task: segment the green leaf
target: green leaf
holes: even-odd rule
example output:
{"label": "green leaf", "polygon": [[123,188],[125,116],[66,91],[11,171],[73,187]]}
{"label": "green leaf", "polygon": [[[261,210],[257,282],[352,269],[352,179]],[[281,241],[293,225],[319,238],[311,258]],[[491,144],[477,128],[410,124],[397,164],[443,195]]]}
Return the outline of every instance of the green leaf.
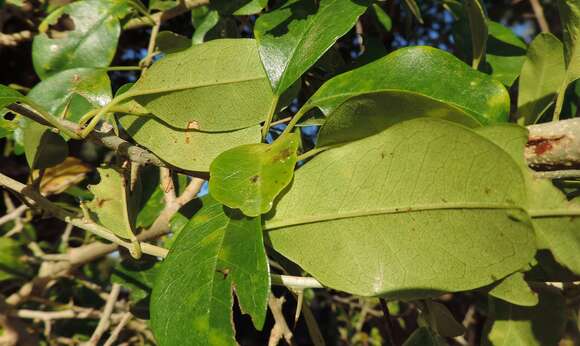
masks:
{"label": "green leaf", "polygon": [[403,346],[447,346],[446,342],[443,338],[436,334],[430,329],[426,327],[420,327],[412,333],[410,337],[406,340]]}
{"label": "green leaf", "polygon": [[22,95],[17,91],[7,86],[1,85],[0,83],[0,110],[5,107],[10,105],[11,104],[15,103],[20,102],[24,99],[24,96]]}
{"label": "green leaf", "polygon": [[523,65],[525,58],[527,46],[523,41],[514,34],[512,30],[496,22],[488,21],[487,23],[489,32],[489,36],[487,41],[486,56],[486,63],[482,70],[490,73],[492,77],[508,87],[510,87],[519,75]]}
{"label": "green leaf", "polygon": [[319,108],[327,114],[350,97],[367,92],[392,90],[397,91],[406,91],[424,95],[436,100],[461,108],[483,124],[506,122],[509,116],[509,95],[506,89],[498,82],[486,75],[470,68],[452,55],[441,50],[429,47],[411,47],[398,50],[379,60],[335,77],[324,84],[310,99],[304,106],[301,112],[305,112],[315,107]]}
{"label": "green leaf", "polygon": [[220,14],[227,15],[231,14],[240,16],[256,14],[260,13],[268,4],[268,0],[211,0],[210,7],[217,10]]}
{"label": "green leaf", "polygon": [[501,299],[509,303],[522,306],[533,306],[537,305],[539,301],[536,293],[532,291],[524,279],[524,275],[520,272],[516,272],[507,277],[494,286],[489,293],[493,297]]}
{"label": "green leaf", "polygon": [[185,130],[172,128],[151,117],[143,116],[133,116],[125,115],[120,118],[120,122],[130,136],[139,144],[147,148],[173,166],[190,171],[209,171],[210,164],[220,153],[240,145],[260,142],[261,138],[259,125],[239,130],[228,132],[211,133],[194,130]]}
{"label": "green leaf", "polygon": [[526,124],[531,124],[537,122],[541,116],[554,101],[559,88],[565,79],[564,47],[558,38],[549,33],[540,33],[531,43],[520,75],[518,99],[518,116],[524,118]]}
{"label": "green leaf", "polygon": [[187,49],[191,47],[192,41],[188,38],[170,31],[160,31],[157,37],[157,45],[160,51],[166,54],[176,53]]}
{"label": "green leaf", "polygon": [[151,325],[159,345],[182,345],[184,340],[197,345],[236,345],[232,328],[232,291],[234,287],[242,312],[249,313],[256,328],[261,329],[265,321],[270,282],[268,264],[262,237],[262,231],[259,218],[247,218],[224,207],[210,198],[204,198],[203,207],[182,231],[172,247],[160,270],[154,286],[151,302]]}
{"label": "green leaf", "polygon": [[557,261],[567,267],[575,273],[580,274],[580,241],[580,199],[578,198],[568,201],[565,195],[552,184],[550,180],[540,179],[532,179],[529,193],[531,201],[530,212],[533,217],[532,221],[541,247],[550,249]]}
{"label": "green leaf", "polygon": [[256,125],[266,118],[274,98],[265,73],[260,63],[255,41],[250,39],[221,39],[194,46],[182,52],[171,54],[153,65],[134,85],[131,89],[113,100],[114,104],[133,98],[162,121],[174,127],[182,129],[197,129],[203,131],[228,131]]}
{"label": "green leaf", "polygon": [[111,82],[106,72],[102,69],[82,68],[77,68],[60,72],[53,75],[42,81],[33,88],[28,95],[28,98],[41,106],[51,114],[56,117],[61,117],[64,115],[66,119],[71,121],[76,122],[88,111],[94,108],[101,107],[110,102],[112,95],[111,86]]}
{"label": "green leaf", "polygon": [[464,334],[466,330],[464,326],[458,322],[445,305],[431,300],[426,300],[430,321],[430,325],[437,333],[439,335],[446,337],[454,337],[459,336]]}
{"label": "green leaf", "polygon": [[417,20],[419,23],[423,24],[423,20],[420,9],[416,1],[414,0],[405,0],[403,4],[413,15]]}
{"label": "green leaf", "polygon": [[563,26],[563,34],[567,80],[568,84],[580,78],[580,41],[578,38],[580,35],[580,2],[573,0],[558,0],[558,6],[562,24]]}
{"label": "green leaf", "polygon": [[193,35],[192,40],[193,44],[200,44],[204,42],[206,34],[211,30],[219,23],[220,17],[218,11],[214,10],[209,11],[203,8],[198,11],[192,11],[192,21],[195,27],[195,31]]}
{"label": "green leaf", "polygon": [[290,134],[279,137],[273,144],[258,143],[240,146],[224,152],[213,161],[210,167],[209,191],[214,198],[228,207],[241,209],[244,214],[254,218],[271,210],[275,197],[291,182],[297,158],[297,151],[300,144],[300,136],[296,134]]}
{"label": "green leaf", "polygon": [[69,151],[67,143],[61,135],[53,132],[50,128],[28,119],[23,119],[22,124],[23,142],[25,155],[30,168],[35,169],[43,169],[51,167],[63,162],[68,155]]}
{"label": "green leaf", "polygon": [[381,8],[379,4],[373,3],[372,8],[373,12],[377,19],[382,25],[385,29],[386,31],[390,31],[392,28],[392,21],[389,15]]}
{"label": "green leaf", "polygon": [[[121,30],[119,21],[115,14],[116,7],[108,0],[86,0],[69,4],[52,13],[40,26],[40,34],[36,35],[33,42],[33,62],[35,71],[43,79],[59,71],[79,67],[108,67],[114,56]],[[48,36],[47,31],[50,25],[56,24],[60,17],[61,21],[65,15],[72,23],[72,29],[54,34],[52,38]]]}
{"label": "green leaf", "polygon": [[464,4],[469,23],[471,33],[472,49],[472,67],[476,70],[480,64],[485,58],[486,49],[488,37],[487,17],[482,3],[478,0],[465,0]]}
{"label": "green leaf", "polygon": [[280,95],[305,73],[336,41],[353,27],[359,16],[365,12],[369,4],[368,0],[350,0],[346,1],[328,0],[321,0],[318,8],[313,0],[290,0],[268,13],[261,15],[256,22],[254,29],[254,34],[259,44],[260,55],[275,94]]}
{"label": "green leaf", "polygon": [[469,127],[481,126],[480,122],[462,109],[447,103],[441,102],[420,94],[403,91],[389,90],[362,94],[348,99],[329,114],[326,121],[320,130],[317,142],[318,147],[333,145],[366,137],[378,133],[391,126],[402,121],[420,117],[433,117],[461,123]]}
{"label": "green leaf", "polygon": [[131,192],[124,175],[113,168],[97,168],[100,178],[99,184],[89,186],[89,191],[95,195],[94,199],[86,205],[91,213],[91,217],[95,221],[102,225],[119,237],[129,240],[135,240],[134,230],[137,211],[139,204],[141,186],[139,182],[135,185],[135,190]]}
{"label": "green leaf", "polygon": [[21,259],[25,255],[21,248],[21,244],[15,240],[5,237],[0,237],[0,282],[10,279],[19,278],[26,278],[30,275],[31,271],[27,264]]}
{"label": "green leaf", "polygon": [[522,208],[526,205],[524,178],[518,165],[501,148],[462,126],[436,119],[420,118],[395,125],[376,135],[323,152],[295,172],[294,180],[287,193],[282,196],[265,226],[274,249],[299,265],[326,286],[362,296],[384,295],[390,298],[423,297],[446,291],[463,291],[490,284],[522,268],[532,259],[536,249],[531,223]]}
{"label": "green leaf", "polygon": [[487,322],[488,335],[484,335],[483,345],[537,346],[557,346],[563,334],[566,322],[565,299],[557,289],[547,287],[539,290],[539,304],[534,307],[522,307],[510,304],[501,300],[489,298],[490,315]]}

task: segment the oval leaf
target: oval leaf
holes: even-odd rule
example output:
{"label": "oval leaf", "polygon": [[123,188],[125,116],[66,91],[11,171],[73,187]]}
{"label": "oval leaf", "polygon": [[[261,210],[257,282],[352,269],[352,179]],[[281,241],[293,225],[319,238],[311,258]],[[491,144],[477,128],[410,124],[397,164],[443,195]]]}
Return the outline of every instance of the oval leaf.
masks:
{"label": "oval leaf", "polygon": [[56,24],[59,19],[67,19],[72,30],[55,33],[51,38],[46,32],[42,32],[33,40],[33,62],[35,70],[42,79],[62,70],[79,67],[107,67],[114,57],[121,29],[119,21],[115,14],[116,8],[110,0],[87,0],[69,4],[53,13],[41,27],[41,31],[46,31],[48,25]]}
{"label": "oval leaf", "polygon": [[53,132],[50,128],[28,119],[23,119],[22,125],[23,141],[25,155],[29,166],[33,169],[45,169],[56,165],[64,161],[68,155],[69,151],[68,144],[61,135]]}
{"label": "oval leaf", "polygon": [[362,296],[383,295],[390,297],[420,297],[447,291],[467,290],[490,284],[525,266],[535,254],[535,240],[530,222],[522,207],[526,205],[524,180],[520,168],[501,148],[462,126],[440,120],[421,118],[400,123],[376,135],[323,152],[297,171],[288,193],[282,196],[272,215],[265,225],[274,249],[295,262],[327,286]]}
{"label": "oval leaf", "polygon": [[125,177],[113,168],[98,168],[98,172],[100,177],[100,182],[95,185],[90,185],[89,189],[95,196],[93,200],[85,205],[92,213],[91,217],[97,222],[105,227],[118,236],[125,239],[131,240],[135,239],[134,228],[140,194],[140,184],[136,184],[136,191],[130,192]]}
{"label": "oval leaf", "polygon": [[365,0],[342,1],[330,0],[321,0],[319,6],[312,0],[290,0],[268,13],[261,15],[255,23],[254,34],[259,43],[260,56],[268,75],[275,94],[280,95],[305,73],[336,41],[353,27],[359,16],[365,12],[369,2]]}
{"label": "oval leaf", "polygon": [[524,274],[520,272],[517,272],[504,279],[492,288],[492,290],[488,293],[492,296],[513,304],[523,306],[534,306],[538,304],[538,297],[536,293],[532,291],[524,279]]}
{"label": "oval leaf", "polygon": [[262,237],[262,231],[259,218],[248,218],[227,209],[210,198],[205,198],[201,209],[180,233],[158,273],[154,286],[151,301],[151,324],[159,345],[182,345],[185,340],[194,345],[236,345],[232,323],[232,291],[234,287],[242,311],[251,315],[255,328],[262,329],[265,320],[270,282],[267,258]]}
{"label": "oval leaf", "polygon": [[258,124],[266,118],[274,98],[266,75],[260,62],[255,41],[250,39],[222,39],[211,41],[168,56],[156,63],[137,81],[131,89],[117,98],[117,103],[132,97],[157,117],[173,127],[184,129],[195,129],[203,131],[225,131],[244,128]]}
{"label": "oval leaf", "polygon": [[290,134],[279,137],[273,144],[258,143],[241,146],[223,152],[213,161],[210,168],[209,192],[215,199],[229,207],[241,209],[244,214],[254,217],[268,212],[272,207],[274,198],[289,184],[292,178],[297,158],[297,152],[300,142],[300,137],[296,134]]}
{"label": "oval leaf", "polygon": [[441,50],[429,47],[410,47],[397,50],[387,56],[369,64],[335,77],[324,84],[310,99],[303,108],[301,112],[317,107],[321,109],[327,114],[350,97],[367,92],[392,90],[412,92],[426,96],[438,101],[451,104],[464,110],[480,122],[486,124],[507,121],[509,114],[509,95],[506,89],[498,82],[486,75],[470,68],[452,55]]}
{"label": "oval leaf", "polygon": [[151,117],[143,116],[132,116],[126,115],[120,118],[120,122],[130,136],[139,144],[147,148],[173,166],[190,171],[209,171],[210,164],[220,153],[240,145],[261,142],[260,126],[256,126],[229,132],[210,133],[193,130],[185,130],[172,128]]}

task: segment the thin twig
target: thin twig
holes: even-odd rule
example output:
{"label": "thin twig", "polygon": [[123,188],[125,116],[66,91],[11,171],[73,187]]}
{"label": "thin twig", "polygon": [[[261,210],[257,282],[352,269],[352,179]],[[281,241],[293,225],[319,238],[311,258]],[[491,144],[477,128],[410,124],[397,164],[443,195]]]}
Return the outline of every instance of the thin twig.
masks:
{"label": "thin twig", "polygon": [[145,16],[129,20],[123,29],[135,29],[143,27],[152,25],[151,20],[163,22],[183,14],[195,8],[210,4],[209,3],[209,0],[187,0],[185,1],[180,1],[177,6],[169,9],[162,12],[156,13],[150,16]]}
{"label": "thin twig", "polygon": [[110,318],[119,295],[121,286],[115,283],[112,286],[111,292],[109,298],[106,302],[103,312],[98,324],[89,341],[84,345],[88,346],[97,345],[98,342],[109,327],[110,325]]}
{"label": "thin twig", "polygon": [[285,301],[284,297],[277,298],[272,295],[270,295],[268,304],[269,306],[275,321],[275,323],[271,331],[268,346],[276,346],[283,338],[289,345],[293,345],[293,334],[287,324],[284,316],[282,311],[282,307]]}
{"label": "thin twig", "polygon": [[548,24],[544,15],[544,13],[542,5],[541,5],[539,0],[530,0],[531,5],[535,16],[539,26],[542,32],[546,32],[549,33],[550,31]]}
{"label": "thin twig", "polygon": [[1,217],[0,218],[0,226],[6,223],[14,220],[20,217],[25,211],[29,209],[28,205],[23,204]]}
{"label": "thin twig", "polygon": [[158,18],[154,18],[155,24],[152,29],[151,32],[149,41],[148,46],[147,54],[143,60],[142,65],[142,69],[144,73],[147,69],[152,63],[155,51],[156,46],[156,42],[160,27],[162,22],[160,17],[156,17]]}
{"label": "thin twig", "polygon": [[130,312],[126,312],[123,316],[121,320],[110,335],[108,339],[106,341],[104,345],[105,346],[112,346],[118,338],[120,334],[123,329],[131,319],[133,316]]}

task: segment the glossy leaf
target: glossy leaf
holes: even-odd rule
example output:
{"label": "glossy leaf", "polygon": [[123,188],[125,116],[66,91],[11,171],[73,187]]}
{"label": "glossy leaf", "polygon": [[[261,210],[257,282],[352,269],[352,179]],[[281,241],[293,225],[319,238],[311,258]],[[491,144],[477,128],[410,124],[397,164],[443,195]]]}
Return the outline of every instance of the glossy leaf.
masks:
{"label": "glossy leaf", "polygon": [[301,112],[317,107],[327,114],[350,97],[363,93],[388,90],[414,92],[460,108],[471,115],[481,123],[486,124],[507,121],[509,113],[509,96],[506,89],[498,82],[483,73],[473,70],[452,55],[441,50],[429,47],[411,47],[398,50],[381,59],[346,73],[336,76],[324,84],[310,99],[304,106]]}
{"label": "glossy leaf", "polygon": [[518,116],[524,118],[526,124],[532,124],[536,122],[546,110],[554,101],[559,88],[565,79],[564,47],[558,38],[549,33],[540,33],[531,43],[524,63],[522,68],[519,85],[518,102]]}
{"label": "glossy leaf", "polygon": [[57,165],[65,160],[69,152],[67,143],[62,136],[54,132],[49,128],[31,120],[23,119],[22,125],[23,141],[25,155],[30,168],[35,169],[45,169]]}
{"label": "glossy leaf", "polygon": [[472,67],[476,70],[480,64],[485,58],[486,49],[488,37],[487,17],[482,2],[484,0],[465,0],[464,4],[466,13],[469,23],[471,33],[472,51]]}
{"label": "glossy leaf", "polygon": [[487,42],[485,66],[480,69],[489,73],[492,77],[508,87],[512,85],[519,75],[525,59],[527,47],[525,43],[518,37],[514,34],[512,30],[496,22],[491,21],[487,21],[489,36]]}
{"label": "glossy leaf", "polygon": [[322,147],[360,139],[378,133],[399,122],[419,117],[430,117],[443,119],[460,123],[469,127],[476,127],[481,125],[479,121],[463,110],[450,104],[441,102],[417,93],[392,90],[366,93],[348,99],[329,114],[318,135],[317,146]]}
{"label": "glossy leaf", "polygon": [[261,138],[259,125],[239,130],[228,132],[211,133],[194,130],[184,130],[172,128],[151,117],[126,115],[120,118],[120,122],[127,132],[136,142],[150,150],[165,161],[174,166],[188,171],[209,171],[210,163],[221,153],[227,150],[243,144],[259,143]]}
{"label": "glossy leaf", "polygon": [[[120,24],[115,12],[116,8],[111,1],[91,0],[85,0],[66,5],[50,15],[40,27],[41,33],[34,38],[33,45],[33,62],[35,70],[39,76],[43,79],[59,71],[72,68],[83,67],[107,67],[114,57],[121,29]],[[56,24],[63,16],[71,21],[71,30],[58,33],[58,37],[49,37],[47,30],[49,25]]]}
{"label": "glossy leaf", "polygon": [[534,306],[538,304],[538,297],[536,293],[532,291],[524,279],[524,273],[516,272],[507,277],[497,284],[489,293],[493,297],[501,299],[506,302],[517,305],[524,306]]}
{"label": "glossy leaf", "polygon": [[212,163],[210,169],[209,192],[216,200],[231,208],[238,208],[246,215],[253,217],[266,213],[271,210],[275,197],[291,182],[297,158],[297,151],[300,144],[300,137],[296,134],[290,134],[278,138],[274,143],[270,144],[259,143],[240,146],[221,153]]}
{"label": "glossy leaf", "polygon": [[220,12],[219,13],[227,15],[231,14],[241,16],[246,15],[250,15],[259,13],[267,6],[268,0],[212,0],[210,6],[214,9]]}
{"label": "glossy leaf", "polygon": [[420,327],[413,332],[405,342],[402,346],[446,346],[447,344],[444,339],[440,336],[436,334],[430,329],[427,327]]}
{"label": "glossy leaf", "polygon": [[178,53],[171,54],[153,65],[134,85],[131,89],[112,101],[117,103],[132,98],[164,122],[176,128],[185,129],[195,129],[203,131],[227,131],[256,125],[265,119],[274,98],[265,73],[260,63],[255,41],[250,39],[222,39],[204,43]]}
{"label": "glossy leaf", "polygon": [[7,237],[0,237],[0,282],[10,279],[19,278],[27,278],[31,271],[26,262],[22,261],[22,257],[26,254],[21,250],[21,244],[17,241]]}
{"label": "glossy leaf", "polygon": [[125,239],[131,240],[135,239],[134,231],[136,214],[140,196],[140,184],[137,182],[135,191],[131,191],[123,174],[112,168],[98,168],[100,179],[98,184],[89,186],[89,190],[95,195],[94,199],[86,205],[91,213],[91,218],[108,229],[113,233],[118,236]]}
{"label": "glossy leaf", "polygon": [[560,340],[563,333],[566,321],[565,302],[564,298],[558,290],[553,288],[545,288],[538,292],[539,296],[539,305],[532,307],[524,307],[513,305],[498,299],[490,298],[489,304],[490,310],[490,316],[487,321],[488,325],[486,328],[490,330],[489,335],[485,336],[482,345],[539,346],[556,346]]}
{"label": "glossy leaf", "polygon": [[353,27],[359,16],[363,14],[370,2],[366,0],[348,0],[344,1],[330,0],[320,0],[318,8],[313,0],[290,0],[268,13],[261,15],[256,22],[254,29],[254,34],[259,44],[260,57],[268,75],[275,94],[280,95],[305,73],[336,41]]}
{"label": "glossy leaf", "polygon": [[106,72],[102,69],[82,68],[76,68],[57,73],[37,84],[28,94],[28,98],[41,106],[51,114],[56,117],[64,117],[68,120],[76,122],[88,111],[94,108],[101,107],[110,102],[112,95],[111,86],[111,82]]}
{"label": "glossy leaf", "polygon": [[378,134],[321,153],[296,172],[293,183],[286,194],[281,197],[274,211],[265,224],[273,248],[302,267],[328,287],[363,296],[382,295],[393,298],[430,296],[445,291],[461,291],[487,285],[524,267],[535,254],[535,240],[529,219],[521,209],[526,203],[524,179],[520,168],[502,149],[468,129],[442,120],[420,118],[397,124]]}
{"label": "glossy leaf", "polygon": [[270,282],[268,264],[262,237],[262,231],[259,218],[248,218],[224,207],[210,198],[204,198],[203,207],[188,224],[174,243],[160,270],[154,286],[151,302],[151,324],[156,338],[160,345],[182,345],[184,340],[197,345],[236,345],[232,323],[232,291],[234,287],[242,311],[250,315],[256,328],[261,329],[265,321]]}

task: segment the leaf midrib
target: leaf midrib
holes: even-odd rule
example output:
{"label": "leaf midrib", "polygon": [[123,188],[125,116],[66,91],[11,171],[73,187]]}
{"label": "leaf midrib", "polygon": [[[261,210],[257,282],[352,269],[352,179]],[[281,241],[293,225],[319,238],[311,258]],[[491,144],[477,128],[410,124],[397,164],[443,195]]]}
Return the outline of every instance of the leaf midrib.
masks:
{"label": "leaf midrib", "polygon": [[325,214],[303,217],[293,218],[287,218],[283,221],[266,222],[264,230],[271,230],[284,227],[335,220],[368,216],[408,213],[439,210],[452,210],[463,209],[474,210],[478,209],[489,210],[521,210],[527,213],[523,207],[511,204],[489,203],[458,203],[439,203],[416,205],[406,205],[394,207],[378,208],[373,210],[355,211],[336,214]]}

